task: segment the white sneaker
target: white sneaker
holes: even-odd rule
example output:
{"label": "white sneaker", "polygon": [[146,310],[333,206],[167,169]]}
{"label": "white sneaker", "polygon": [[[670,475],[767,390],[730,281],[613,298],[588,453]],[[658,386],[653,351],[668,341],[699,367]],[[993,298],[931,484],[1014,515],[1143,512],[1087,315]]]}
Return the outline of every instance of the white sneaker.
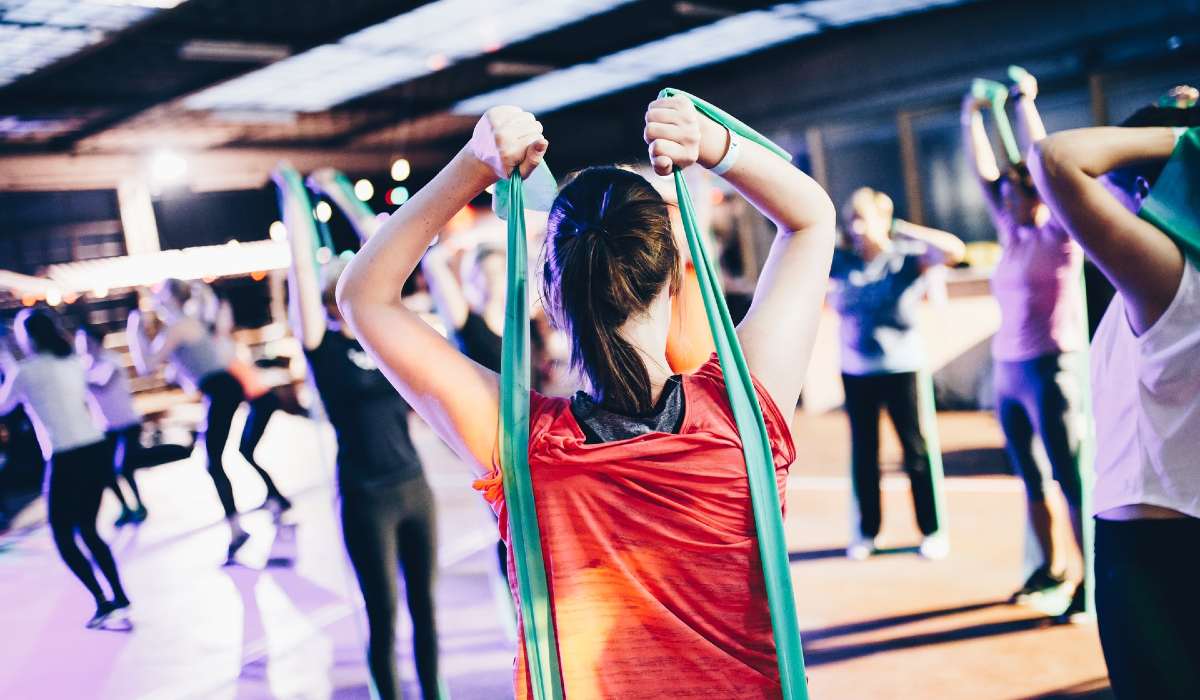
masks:
{"label": "white sneaker", "polygon": [[863,561],[867,559],[876,552],[876,546],[875,539],[861,536],[857,536],[848,546],[846,552],[846,556],[850,559],[856,561]]}
{"label": "white sneaker", "polygon": [[919,552],[922,557],[931,560],[941,560],[946,558],[950,551],[950,544],[948,539],[942,532],[936,532],[923,538],[919,548]]}

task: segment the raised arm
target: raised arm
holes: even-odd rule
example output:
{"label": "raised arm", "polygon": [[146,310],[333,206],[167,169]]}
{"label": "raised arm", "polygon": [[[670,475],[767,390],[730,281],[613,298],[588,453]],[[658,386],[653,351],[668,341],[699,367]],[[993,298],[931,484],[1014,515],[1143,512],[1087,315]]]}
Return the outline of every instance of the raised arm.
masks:
{"label": "raised arm", "polygon": [[328,197],[343,213],[351,223],[360,241],[365,242],[379,230],[381,223],[367,204],[359,200],[346,184],[347,180],[341,172],[330,168],[323,168],[311,173],[307,180],[308,186]]}
{"label": "raised arm", "polygon": [[964,147],[969,162],[981,185],[981,189],[990,208],[994,211],[999,210],[1000,206],[998,188],[1000,172],[992,145],[989,138],[982,110],[990,108],[990,103],[984,98],[969,92],[963,98],[961,113]]}
{"label": "raised arm", "polygon": [[[787,417],[797,404],[814,341],[830,267],[835,237],[835,210],[828,196],[818,184],[794,166],[758,144],[743,140],[737,162],[723,177],[779,229],[766,260],[747,315],[737,330],[750,368]],[[700,115],[688,99],[678,96],[653,101],[647,109],[645,135],[654,169],[661,175],[696,162],[710,169],[722,159],[730,143],[727,129]]]}
{"label": "raised arm", "polygon": [[897,219],[893,223],[893,233],[909,239],[921,242],[926,245],[926,251],[921,260],[923,268],[941,264],[954,266],[960,263],[965,259],[966,251],[965,244],[957,236],[945,231]]}
{"label": "raised arm", "polygon": [[135,309],[130,312],[127,321],[127,340],[135,368],[140,375],[151,374],[162,365],[170,354],[179,344],[181,337],[178,326],[161,330],[152,342],[146,335],[142,323],[141,310]]}
{"label": "raised arm", "polygon": [[469,312],[469,308],[460,283],[449,263],[450,254],[443,242],[428,249],[421,261],[421,268],[430,293],[433,298],[436,312],[449,332],[453,332],[463,327]]}
{"label": "raised arm", "polygon": [[514,107],[496,107],[481,118],[470,141],[437,176],[391,216],[361,250],[338,281],[338,305],[357,336],[411,406],[460,457],[484,471],[495,465],[499,394],[498,375],[474,363],[400,302],[401,286],[415,268],[432,239],[458,211],[491,184],[518,167],[524,177],[542,160],[548,144],[542,136],[542,126],[533,116]]}
{"label": "raised arm", "polygon": [[317,233],[307,196],[293,189],[300,181],[299,174],[286,165],[280,165],[272,173],[272,178],[278,189],[291,255],[291,262],[288,274],[289,320],[293,333],[307,350],[313,350],[319,346],[326,332],[326,314],[324,309],[317,265],[314,256],[317,238]]}
{"label": "raised arm", "polygon": [[18,384],[20,380],[20,370],[18,364],[6,345],[6,339],[0,336],[0,371],[3,375],[3,381],[0,385],[0,416],[6,415],[14,410],[19,402]]}
{"label": "raised arm", "polygon": [[1176,135],[1171,128],[1144,128],[1098,127],[1057,132],[1034,146],[1030,160],[1031,173],[1044,200],[1067,230],[1122,294],[1131,326],[1138,335],[1154,324],[1174,298],[1183,272],[1184,258],[1178,247],[1162,232],[1130,211],[1097,178],[1114,169],[1140,161],[1168,159],[1175,147]]}
{"label": "raised arm", "polygon": [[1011,92],[1011,97],[1015,98],[1016,134],[1021,152],[1028,153],[1029,148],[1046,137],[1047,133],[1039,112],[1035,103],[1038,92],[1038,84],[1034,76],[1023,69],[1014,66],[1010,71],[1017,79]]}

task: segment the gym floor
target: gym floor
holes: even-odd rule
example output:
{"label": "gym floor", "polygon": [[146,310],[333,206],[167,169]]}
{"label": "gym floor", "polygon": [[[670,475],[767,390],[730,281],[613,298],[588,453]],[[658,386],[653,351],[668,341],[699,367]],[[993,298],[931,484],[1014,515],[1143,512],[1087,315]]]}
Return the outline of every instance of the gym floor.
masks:
{"label": "gym floor", "polygon": [[[227,536],[211,486],[197,458],[144,471],[139,477],[152,516],[140,529],[106,530],[135,604],[134,630],[85,631],[82,624],[91,612],[87,597],[58,560],[45,527],[19,525],[0,542],[0,625],[5,641],[0,660],[0,698],[207,699],[305,698],[346,700],[369,697],[364,659],[365,628],[355,583],[341,547],[332,477],[332,435],[295,416],[279,416],[270,426],[258,456],[297,503],[290,524],[277,528],[263,511],[246,517],[253,539],[240,556],[242,566],[220,567]],[[1020,483],[1005,472],[998,429],[989,415],[945,412],[939,419],[946,460],[951,557],[928,563],[909,549],[918,539],[904,478],[891,472],[885,479],[883,548],[896,551],[860,563],[843,557],[850,521],[845,420],[834,413],[820,416],[798,415],[794,426],[800,458],[792,472],[786,519],[812,697],[819,700],[1111,698],[1094,625],[1051,625],[1046,618],[1004,602],[1022,578],[1024,511]],[[413,429],[440,507],[439,620],[444,674],[455,700],[511,698],[511,640],[501,621],[490,576],[494,527],[463,466],[423,426]],[[264,497],[248,467],[229,458],[241,506],[251,508]],[[408,623],[400,616],[400,663],[410,696],[417,696],[407,652]],[[109,524],[116,516],[115,502],[107,495],[100,519]],[[885,440],[884,462],[895,465],[898,447]],[[22,520],[37,522],[37,505]]]}

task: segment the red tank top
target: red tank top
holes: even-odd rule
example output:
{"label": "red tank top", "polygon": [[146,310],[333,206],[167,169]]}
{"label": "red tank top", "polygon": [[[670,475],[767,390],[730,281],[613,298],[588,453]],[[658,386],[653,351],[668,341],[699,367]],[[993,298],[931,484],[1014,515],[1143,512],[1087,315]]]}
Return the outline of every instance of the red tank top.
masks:
{"label": "red tank top", "polygon": [[[587,698],[780,698],[779,676],[740,439],[731,412],[716,356],[683,379],[685,414],[679,434],[653,433],[615,442],[588,445],[565,399],[531,394],[529,458],[566,697],[575,700]],[[796,456],[788,422],[757,381],[756,388],[772,449],[782,503],[788,468]],[[499,516],[501,536],[509,541],[508,520],[498,468],[476,483]],[[523,650],[519,645],[514,677],[517,699],[531,697]],[[510,548],[510,580],[516,584]]]}

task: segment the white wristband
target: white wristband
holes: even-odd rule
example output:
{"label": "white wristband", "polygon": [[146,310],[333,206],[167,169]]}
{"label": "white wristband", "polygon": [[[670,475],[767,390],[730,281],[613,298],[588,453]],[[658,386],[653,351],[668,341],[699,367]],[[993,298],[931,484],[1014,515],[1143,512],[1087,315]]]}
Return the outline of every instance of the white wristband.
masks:
{"label": "white wristband", "polygon": [[729,135],[729,145],[722,159],[715,165],[711,168],[711,172],[718,176],[722,176],[730,170],[737,162],[740,151],[740,147],[741,139],[736,133],[727,128],[727,132]]}

